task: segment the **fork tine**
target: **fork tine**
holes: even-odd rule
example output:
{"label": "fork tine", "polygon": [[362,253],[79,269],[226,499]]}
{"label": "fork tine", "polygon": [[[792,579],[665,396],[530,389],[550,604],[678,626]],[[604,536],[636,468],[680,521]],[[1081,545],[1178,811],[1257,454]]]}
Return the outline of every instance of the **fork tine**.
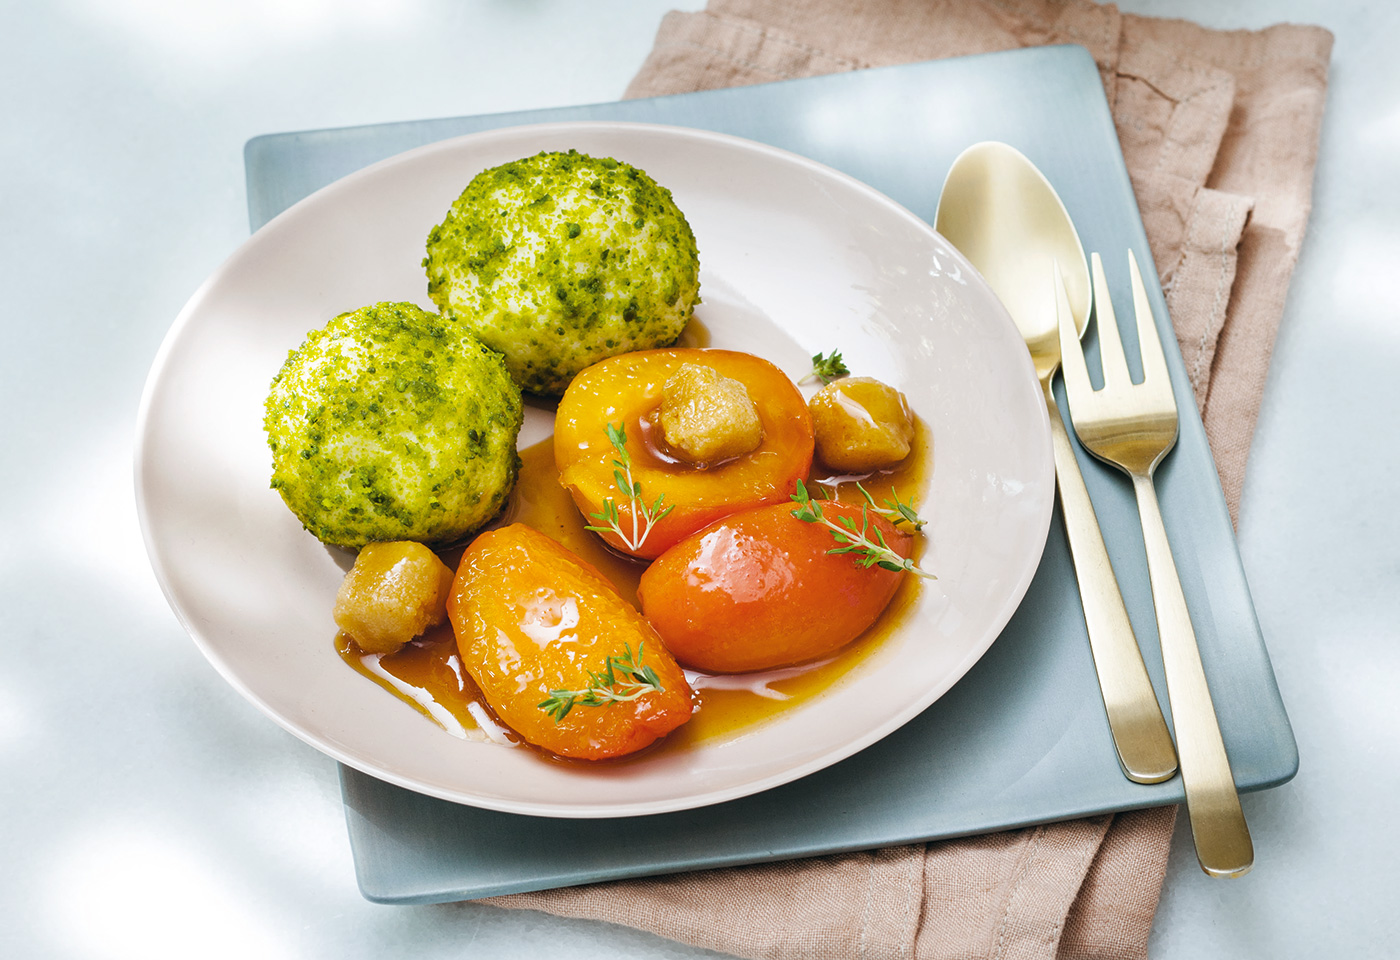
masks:
{"label": "fork tine", "polygon": [[1128,255],[1140,350],[1145,384],[1151,384],[1160,389],[1164,384],[1170,391],[1170,382],[1160,338],[1136,258],[1130,248]]}
{"label": "fork tine", "polygon": [[1061,349],[1061,367],[1072,416],[1076,404],[1081,406],[1091,401],[1093,390],[1073,314],[1070,307],[1062,273],[1057,259],[1054,265],[1054,279],[1058,326]]}
{"label": "fork tine", "polygon": [[1094,300],[1105,389],[1130,387],[1131,383],[1120,335],[1100,256],[1095,252],[1091,256],[1094,292]]}

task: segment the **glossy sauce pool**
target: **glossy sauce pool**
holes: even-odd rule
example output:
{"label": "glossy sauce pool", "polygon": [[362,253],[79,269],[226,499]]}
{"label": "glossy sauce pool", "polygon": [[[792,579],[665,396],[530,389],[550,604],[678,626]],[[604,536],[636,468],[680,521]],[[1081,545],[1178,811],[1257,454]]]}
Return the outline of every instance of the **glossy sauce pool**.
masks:
{"label": "glossy sauce pool", "polygon": [[[697,697],[697,709],[691,720],[658,744],[631,758],[729,737],[819,696],[860,665],[879,655],[883,640],[902,623],[919,590],[920,577],[906,576],[893,600],[871,628],[832,657],[817,662],[741,675],[712,675],[686,670]],[[453,735],[468,739],[519,744],[519,738],[496,719],[460,661],[450,624],[443,624],[391,655],[364,654],[343,633],[336,638],[336,650],[349,666],[433,720]],[[605,574],[628,601],[635,604],[638,582],[646,564],[612,553],[595,534],[584,529],[585,521],[566,490],[558,483],[551,438],[521,451],[522,466],[518,482],[501,517],[492,526],[522,522],[554,538]],[[866,478],[840,477],[814,463],[811,482],[836,491],[840,500],[861,502],[853,481],[858,478],[879,504],[895,490],[906,500],[913,495],[917,508],[932,463],[925,426],[919,422],[910,456],[899,466]],[[462,550],[439,554],[455,570]],[[594,761],[566,761],[547,754],[551,761],[586,764]],[[922,541],[916,538],[915,561]]]}

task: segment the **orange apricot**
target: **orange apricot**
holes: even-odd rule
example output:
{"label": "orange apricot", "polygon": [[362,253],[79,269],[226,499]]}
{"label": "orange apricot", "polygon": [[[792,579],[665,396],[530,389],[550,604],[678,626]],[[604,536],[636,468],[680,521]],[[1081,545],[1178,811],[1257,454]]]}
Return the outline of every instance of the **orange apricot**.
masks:
{"label": "orange apricot", "polygon": [[[836,651],[869,628],[892,599],[903,573],[861,565],[854,555],[829,553],[837,544],[827,526],[795,519],[792,503],[760,507],[722,519],[667,550],[642,574],[638,595],[643,611],[674,656],[685,665],[710,672],[733,673],[773,668],[812,660]],[[910,556],[912,537],[872,513],[866,519],[873,540],[876,527],[901,558]],[[822,511],[834,521],[849,517],[859,530],[862,520],[860,506],[822,500]]]}
{"label": "orange apricot", "polygon": [[[621,756],[639,750],[686,722],[693,711],[693,696],[683,673],[650,626],[599,571],[551,538],[519,523],[479,535],[464,552],[448,599],[448,611],[462,660],[495,713],[526,741],[561,756],[595,760]],[[632,699],[612,700],[605,695],[601,705],[589,706],[583,691],[602,688],[598,677],[613,667],[612,693],[630,696],[639,690],[620,667],[629,664],[651,669],[658,684]],[[558,718],[540,705],[559,700],[559,691],[575,692],[572,708]]]}
{"label": "orange apricot", "polygon": [[[727,515],[767,503],[786,502],[810,468],[814,446],[812,424],[805,400],[790,379],[770,362],[750,354],[723,350],[675,348],[628,353],[602,361],[582,371],[567,388],[556,413],[554,448],[560,479],[582,513],[593,519],[609,500],[617,507],[619,527],[631,537],[632,514],[626,494],[617,487],[614,462],[619,456],[608,434],[609,425],[624,430],[633,481],[641,485],[639,502],[651,506],[659,495],[671,512],[656,522],[641,544],[629,544],[611,531],[602,535],[614,549],[650,560],[690,534]],[[744,385],[761,421],[762,439],[756,450],[711,464],[692,464],[668,449],[657,422],[664,386],[682,364],[702,364]]]}

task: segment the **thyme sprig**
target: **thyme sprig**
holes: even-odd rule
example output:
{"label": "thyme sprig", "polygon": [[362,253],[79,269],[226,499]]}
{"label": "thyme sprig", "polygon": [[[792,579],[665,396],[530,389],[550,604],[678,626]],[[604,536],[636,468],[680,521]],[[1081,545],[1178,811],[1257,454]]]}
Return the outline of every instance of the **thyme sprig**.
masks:
{"label": "thyme sprig", "polygon": [[627,439],[624,425],[608,423],[606,428],[607,436],[618,454],[613,463],[616,486],[626,496],[631,522],[631,535],[623,530],[618,505],[612,497],[603,500],[601,512],[588,515],[601,525],[587,525],[585,529],[600,533],[611,532],[618,536],[629,551],[639,550],[656,522],[662,519],[672,511],[673,505],[663,507],[664,493],[649,505],[641,500],[641,484],[632,477],[630,456],[626,448]]}
{"label": "thyme sprig", "polygon": [[906,523],[917,533],[928,522],[920,517],[914,509],[912,498],[907,501],[901,501],[896,490],[891,488],[892,499],[886,498],[883,506],[877,505],[873,497],[858,481],[855,485],[870,507],[894,526],[898,527]]}
{"label": "thyme sprig", "polygon": [[871,530],[868,515],[874,500],[866,493],[869,503],[861,505],[861,522],[859,528],[850,517],[840,516],[836,522],[825,515],[820,501],[812,499],[803,482],[799,479],[796,492],[791,498],[799,507],[791,512],[794,517],[804,522],[819,523],[827,527],[838,545],[826,552],[830,554],[852,554],[855,561],[864,568],[875,566],[895,572],[907,571],[928,579],[938,579],[934,575],[918,567],[912,559],[903,557],[888,545],[878,526]]}
{"label": "thyme sprig", "polygon": [[588,687],[582,690],[557,689],[550,691],[550,697],[536,705],[558,723],[577,705],[599,707],[613,703],[635,701],[646,693],[664,691],[654,668],[642,664],[644,641],[639,641],[635,654],[629,644],[624,644],[624,654],[607,656],[604,669],[599,672],[590,671]]}
{"label": "thyme sprig", "polygon": [[813,369],[804,380],[815,378],[821,380],[824,386],[834,380],[849,375],[850,371],[843,360],[840,351],[833,350],[829,357],[820,352],[812,357]]}

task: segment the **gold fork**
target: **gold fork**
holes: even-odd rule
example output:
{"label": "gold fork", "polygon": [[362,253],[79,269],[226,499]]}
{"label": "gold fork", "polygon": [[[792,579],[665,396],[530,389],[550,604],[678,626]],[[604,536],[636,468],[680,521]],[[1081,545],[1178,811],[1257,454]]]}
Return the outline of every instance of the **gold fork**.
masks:
{"label": "gold fork", "polygon": [[1081,442],[1093,455],[1124,470],[1132,479],[1142,524],[1155,610],[1187,807],[1198,860],[1205,872],[1217,876],[1240,876],[1253,865],[1253,846],[1240,804],[1152,479],[1154,470],[1174,445],[1178,434],[1178,413],[1160,341],[1135,256],[1128,254],[1143,372],[1143,383],[1132,384],[1099,254],[1092,254],[1093,287],[1105,387],[1093,390],[1063,286],[1058,289],[1062,365],[1072,424]]}

